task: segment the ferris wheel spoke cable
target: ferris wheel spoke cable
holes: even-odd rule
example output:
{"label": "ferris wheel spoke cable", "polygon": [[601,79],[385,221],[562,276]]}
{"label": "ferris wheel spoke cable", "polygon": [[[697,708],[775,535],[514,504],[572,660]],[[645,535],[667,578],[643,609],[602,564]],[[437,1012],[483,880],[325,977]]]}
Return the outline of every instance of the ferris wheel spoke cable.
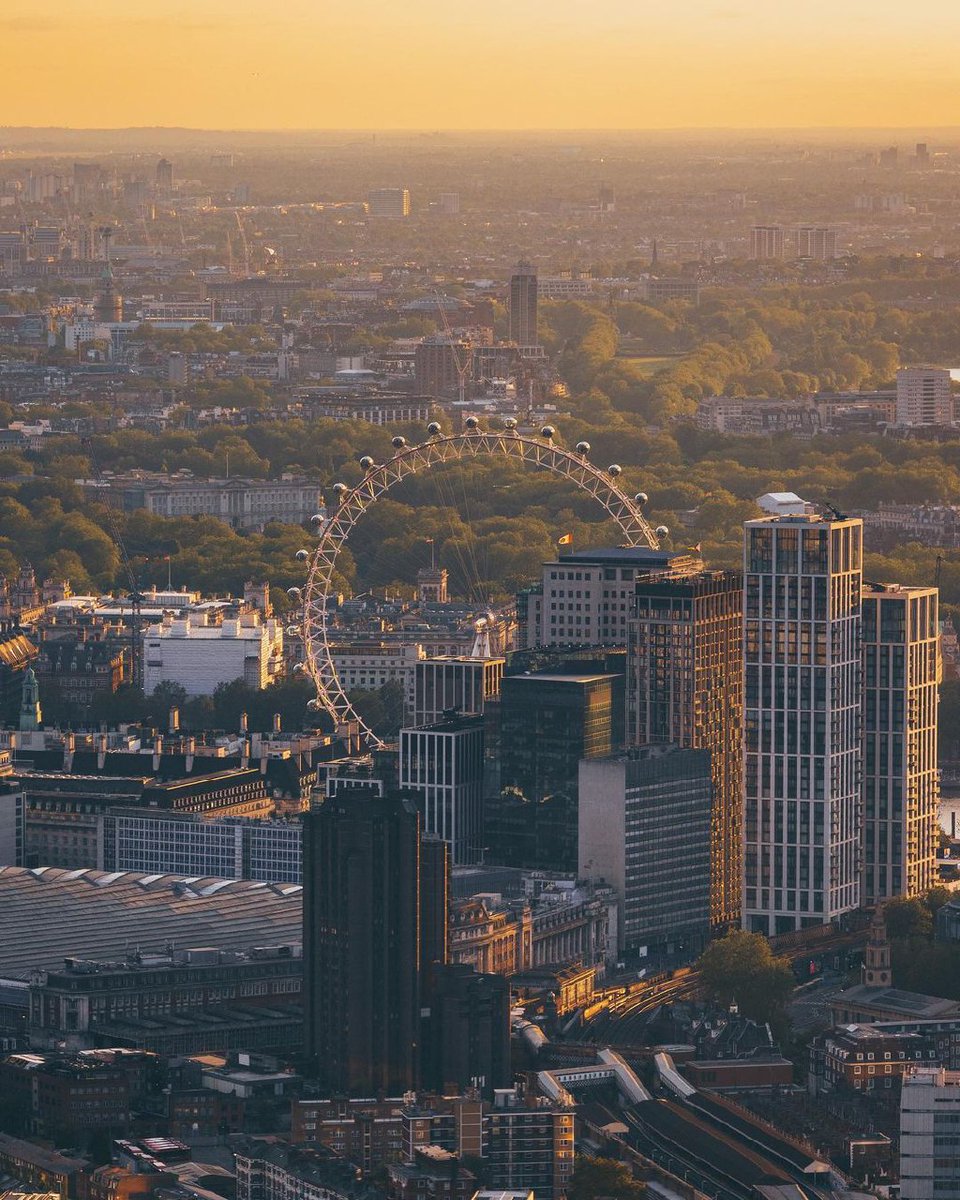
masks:
{"label": "ferris wheel spoke cable", "polygon": [[614,463],[603,471],[589,462],[589,443],[579,442],[574,452],[554,444],[554,428],[544,425],[538,437],[517,432],[513,421],[502,434],[480,430],[476,418],[468,418],[464,433],[444,435],[436,422],[428,427],[429,440],[411,447],[402,436],[393,438],[395,456],[380,465],[367,455],[360,460],[366,475],[353,489],[342,482],[333,486],[338,502],[334,515],[325,520],[320,514],[313,519],[320,524],[320,540],[311,557],[303,550],[298,555],[310,561],[304,589],[291,589],[302,601],[301,624],[305,653],[304,665],[318,692],[310,708],[328,713],[337,725],[356,721],[364,740],[373,747],[383,743],[354,711],[339,680],[333,660],[331,599],[338,555],[359,520],[373,504],[406,478],[441,465],[484,456],[502,457],[561,475],[595,499],[619,527],[627,547],[644,545],[656,550],[668,531],[662,525],[654,532],[641,512],[647,498],[642,492],[631,498],[617,484],[622,468]]}

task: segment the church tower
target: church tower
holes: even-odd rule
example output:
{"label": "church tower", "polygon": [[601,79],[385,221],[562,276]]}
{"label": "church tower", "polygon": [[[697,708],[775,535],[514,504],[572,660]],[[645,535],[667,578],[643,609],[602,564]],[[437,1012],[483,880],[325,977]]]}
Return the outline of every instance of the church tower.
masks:
{"label": "church tower", "polygon": [[42,717],[39,693],[39,688],[35,672],[32,667],[28,667],[24,676],[19,721],[19,727],[21,731],[34,731],[40,729],[42,722]]}
{"label": "church tower", "polygon": [[891,948],[884,919],[882,906],[878,906],[871,922],[865,954],[865,959],[862,971],[862,983],[867,987],[888,988],[892,986]]}

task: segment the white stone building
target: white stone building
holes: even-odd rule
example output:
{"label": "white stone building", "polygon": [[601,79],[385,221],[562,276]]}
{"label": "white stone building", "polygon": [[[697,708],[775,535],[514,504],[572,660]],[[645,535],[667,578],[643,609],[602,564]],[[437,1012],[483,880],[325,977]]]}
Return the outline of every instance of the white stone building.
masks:
{"label": "white stone building", "polygon": [[263,620],[258,612],[247,612],[238,617],[218,620],[205,613],[188,614],[181,617],[165,616],[160,623],[149,626],[144,637],[143,659],[144,690],[149,695],[160,682],[169,681],[180,684],[189,696],[212,695],[218,685],[240,679],[253,688],[263,688],[276,679],[281,672],[283,659],[283,626],[274,619]]}

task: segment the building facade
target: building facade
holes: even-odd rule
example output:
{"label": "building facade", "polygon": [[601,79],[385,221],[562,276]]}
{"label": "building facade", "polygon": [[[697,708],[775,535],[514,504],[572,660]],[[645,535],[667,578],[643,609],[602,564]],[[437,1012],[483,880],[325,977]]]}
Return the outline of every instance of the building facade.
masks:
{"label": "building facade", "polygon": [[614,887],[619,900],[618,927],[620,950],[632,954],[648,946],[660,951],[699,951],[707,942],[711,927],[711,830],[714,806],[710,751],[679,748],[674,746],[650,746],[580,764],[579,876]]}
{"label": "building facade", "polygon": [[374,217],[389,218],[405,218],[409,216],[411,211],[409,190],[405,188],[381,188],[372,190],[368,193],[367,202],[369,215]]}
{"label": "building facade", "polygon": [[400,731],[400,787],[406,792],[416,796],[425,832],[437,835],[449,844],[453,866],[472,864],[482,858],[483,832],[484,727],[481,716],[452,714],[434,724]]}
{"label": "building facade", "polygon": [[509,865],[577,871],[579,761],[608,755],[622,745],[624,676],[590,672],[558,674],[538,672],[504,678],[500,711],[500,793],[487,805],[486,838],[490,860]]}
{"label": "building facade", "polygon": [[870,907],[896,895],[918,896],[936,884],[939,835],[939,773],[937,763],[939,686],[941,675],[938,600],[937,588],[866,584],[863,593],[863,797],[864,831],[863,854],[863,903]]}
{"label": "building facade", "polygon": [[322,488],[306,478],[289,476],[276,480],[259,480],[236,477],[221,479],[178,478],[160,475],[115,479],[110,482],[108,500],[129,512],[144,508],[153,515],[168,517],[215,516],[237,529],[260,530],[271,522],[302,524],[308,522],[314,513],[324,513]]}
{"label": "building facade", "polygon": [[401,1094],[417,1086],[420,1050],[420,816],[413,801],[394,795],[378,796],[363,788],[344,788],[304,817],[304,942],[306,1051],[327,1090],[346,1095]]}
{"label": "building facade", "polygon": [[837,231],[829,227],[801,226],[796,230],[796,258],[806,258],[818,261],[829,261],[837,258]]}
{"label": "building facade", "polygon": [[862,521],[797,515],[772,517],[745,523],[745,926],[770,936],[832,921],[859,907],[861,900],[861,657]]}
{"label": "building facade", "polygon": [[782,260],[784,256],[784,232],[782,227],[777,225],[758,225],[751,228],[750,243],[750,258],[756,260]]}
{"label": "building facade", "polygon": [[680,578],[641,577],[636,581],[634,611],[628,625],[627,742],[634,745],[669,745],[709,751],[713,782],[713,800],[709,845],[709,866],[711,885],[710,921],[714,930],[739,924],[742,914],[743,663],[742,582],[738,572],[701,570]]}
{"label": "building facade", "polygon": [[464,714],[482,714],[487,701],[497,699],[500,694],[505,662],[503,658],[480,658],[464,656],[445,656],[418,661],[414,665],[414,692],[413,725],[417,727],[433,724],[441,720],[445,711],[458,710]]}
{"label": "building facade", "polygon": [[250,1049],[294,1050],[301,1044],[303,966],[299,946],[256,947],[243,955],[205,947],[110,962],[68,958],[62,970],[35,972],[30,985],[30,1032],[33,1045],[82,1049],[106,1046],[132,1047],[173,1054]]}
{"label": "building facade", "polygon": [[518,628],[517,649],[569,646],[623,646],[627,643],[629,621],[637,582],[648,575],[685,575],[703,566],[698,555],[649,549],[645,547],[617,547],[571,552],[543,565],[542,580],[538,586],[525,591],[517,597]]}
{"label": "building facade", "polygon": [[299,821],[261,820],[246,818],[206,818],[198,814],[179,814],[140,810],[115,810],[98,816],[100,853],[96,867],[106,871],[132,871],[146,873],[165,873],[298,884],[302,882],[302,828]]}
{"label": "building facade", "polygon": [[941,1069],[918,1068],[906,1074],[902,1083],[900,1117],[900,1200],[960,1200],[960,1147],[957,1130],[960,1120],[960,1072]]}
{"label": "building facade", "polygon": [[896,424],[904,426],[948,426],[953,424],[954,416],[950,372],[943,368],[919,366],[902,368],[897,371],[896,409]]}
{"label": "building facade", "polygon": [[212,695],[218,685],[241,679],[251,688],[262,689],[279,677],[283,660],[283,628],[280,622],[271,618],[263,621],[257,612],[247,613],[215,623],[204,613],[175,618],[169,615],[145,631],[143,647],[144,690],[149,695],[161,682],[172,681],[181,685],[189,696]]}
{"label": "building facade", "polygon": [[518,345],[522,352],[538,347],[538,279],[536,269],[528,262],[520,261],[510,281],[509,328],[510,340]]}

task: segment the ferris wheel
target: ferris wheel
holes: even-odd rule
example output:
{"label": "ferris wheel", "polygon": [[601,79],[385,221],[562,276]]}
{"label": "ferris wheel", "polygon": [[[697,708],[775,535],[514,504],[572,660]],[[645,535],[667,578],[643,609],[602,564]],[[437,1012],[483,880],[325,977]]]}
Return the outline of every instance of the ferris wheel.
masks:
{"label": "ferris wheel", "polygon": [[305,587],[288,589],[289,596],[302,605],[300,626],[290,630],[302,634],[305,653],[303,668],[315,684],[318,695],[307,704],[311,710],[327,712],[337,725],[356,721],[366,743],[374,748],[384,744],[355,712],[337,675],[333,655],[331,599],[338,555],[359,520],[373,504],[406,478],[439,465],[482,457],[502,457],[551,471],[563,477],[596,500],[619,527],[626,546],[644,545],[657,550],[668,531],[664,525],[653,529],[643,516],[646,494],[627,495],[617,483],[623,468],[615,463],[602,470],[589,462],[590,444],[581,440],[572,451],[557,445],[554,426],[544,425],[537,436],[519,432],[515,418],[505,419],[503,431],[482,430],[476,417],[467,417],[461,434],[444,434],[439,422],[427,425],[427,440],[410,446],[402,435],[392,438],[393,456],[380,464],[368,455],[359,460],[365,477],[353,488],[344,483],[334,484],[335,508],[331,516],[315,515],[312,521],[318,526],[319,542],[312,554],[306,550],[297,551],[297,559],[309,565]]}

